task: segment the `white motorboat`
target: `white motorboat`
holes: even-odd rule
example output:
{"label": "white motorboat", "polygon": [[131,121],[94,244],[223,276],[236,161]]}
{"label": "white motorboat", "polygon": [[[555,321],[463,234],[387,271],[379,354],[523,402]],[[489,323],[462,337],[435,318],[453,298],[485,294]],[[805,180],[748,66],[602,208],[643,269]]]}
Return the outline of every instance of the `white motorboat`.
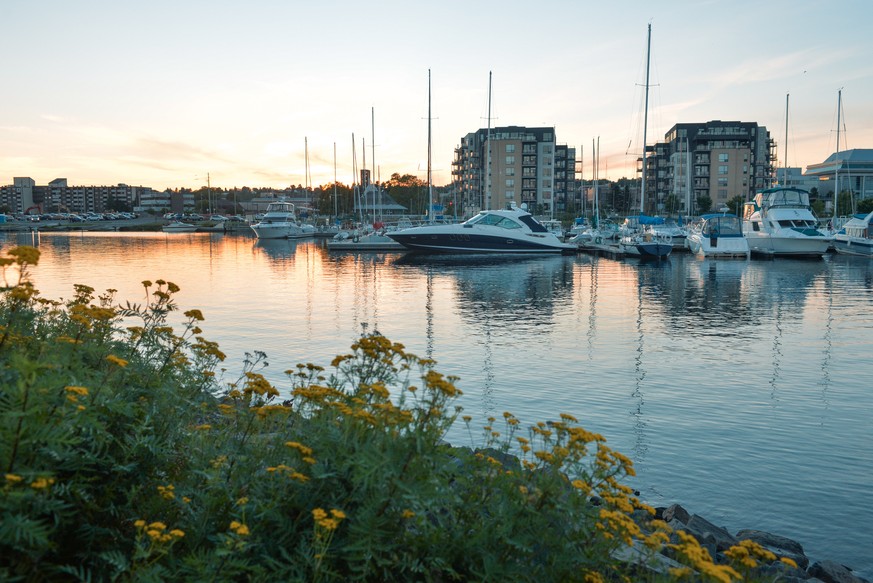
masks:
{"label": "white motorboat", "polygon": [[744,204],[743,233],[748,242],[751,253],[771,256],[822,257],[833,242],[833,238],[817,228],[818,222],[811,210],[808,191],[793,187],[774,187],[758,193],[753,200]]}
{"label": "white motorboat", "polygon": [[266,211],[257,223],[250,225],[259,239],[301,238],[314,234],[314,229],[309,233],[300,226],[294,204],[285,200],[279,200],[269,203]]}
{"label": "white motorboat", "polygon": [[166,233],[189,233],[196,232],[197,226],[192,224],[186,223],[179,221],[175,221],[170,223],[163,226],[162,231]]}
{"label": "white motorboat", "polygon": [[843,226],[834,236],[834,247],[837,252],[843,254],[859,255],[869,257],[873,257],[873,212],[866,215],[856,215],[847,221]]}
{"label": "white motorboat", "polygon": [[741,222],[735,214],[706,214],[702,216],[700,224],[689,232],[686,239],[686,245],[691,252],[703,257],[750,258],[750,248],[748,242],[743,235]]}
{"label": "white motorboat", "polygon": [[553,233],[540,223],[524,208],[520,208],[512,204],[509,208],[497,210],[485,210],[465,222],[458,224],[435,224],[409,228],[385,234],[411,250],[431,252],[468,253],[508,253],[512,254],[535,253],[570,253],[575,251],[576,246],[564,243]]}

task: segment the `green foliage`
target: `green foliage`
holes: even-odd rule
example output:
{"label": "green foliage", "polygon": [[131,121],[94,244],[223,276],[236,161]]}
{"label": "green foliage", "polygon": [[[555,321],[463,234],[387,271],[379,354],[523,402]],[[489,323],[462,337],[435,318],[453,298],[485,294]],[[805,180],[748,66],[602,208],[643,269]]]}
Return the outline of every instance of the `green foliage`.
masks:
{"label": "green foliage", "polygon": [[709,212],[713,204],[712,199],[706,195],[702,195],[695,198],[697,207],[696,209],[698,214],[703,214]]}
{"label": "green foliage", "polygon": [[[95,297],[93,289],[79,284],[68,302],[45,300],[27,283],[27,268],[39,260],[36,248],[15,248],[0,260],[7,281],[0,303],[0,580],[158,581],[409,581],[487,580],[546,581],[660,580],[684,575],[638,570],[658,549],[667,549],[700,575],[700,580],[733,581],[741,576],[728,566],[715,565],[693,539],[676,538],[663,523],[638,519],[650,512],[620,480],[634,471],[628,458],[607,448],[603,437],[583,430],[571,415],[525,427],[509,412],[477,429],[456,405],[458,380],[435,371],[433,360],[419,358],[380,335],[364,335],[325,369],[310,362],[286,371],[287,385],[281,391],[263,376],[266,354],[248,354],[236,379],[215,375],[225,355],[201,335],[199,310],[187,311],[179,332],[168,325],[178,287],[169,281],[143,281],[145,303],[115,305],[113,289]],[[449,446],[442,438],[455,422],[463,422],[480,449]],[[632,546],[641,551],[635,564],[612,558]],[[735,552],[750,573],[753,547]]]}

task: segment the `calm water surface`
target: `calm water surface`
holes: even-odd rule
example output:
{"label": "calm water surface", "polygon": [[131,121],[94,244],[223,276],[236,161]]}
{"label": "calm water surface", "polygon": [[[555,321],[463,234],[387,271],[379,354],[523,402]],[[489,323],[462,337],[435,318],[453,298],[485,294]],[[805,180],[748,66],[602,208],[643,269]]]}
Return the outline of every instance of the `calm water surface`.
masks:
{"label": "calm water surface", "polygon": [[[328,252],[321,241],[260,241],[241,235],[137,233],[74,234],[70,235],[0,235],[0,245],[37,244],[43,253],[33,278],[45,297],[71,297],[75,282],[117,291],[119,300],[144,301],[141,280],[164,278],[183,288],[177,297],[181,309],[200,308],[206,316],[204,332],[228,354],[227,369],[238,371],[245,351],[261,350],[269,354],[271,381],[288,387],[281,372],[302,361],[326,365],[366,328],[405,344],[412,353],[437,359],[439,372],[461,376],[462,406],[478,425],[509,410],[527,424],[571,412],[586,428],[606,435],[610,446],[633,458],[638,475],[631,483],[651,505],[680,504],[733,532],[742,528],[766,530],[798,540],[811,558],[840,561],[873,578],[873,363],[873,260],[837,256],[818,261],[712,261],[679,254],[662,264],[588,257],[425,257],[396,254],[340,254]],[[461,426],[447,437],[456,444],[469,444],[471,439]]]}

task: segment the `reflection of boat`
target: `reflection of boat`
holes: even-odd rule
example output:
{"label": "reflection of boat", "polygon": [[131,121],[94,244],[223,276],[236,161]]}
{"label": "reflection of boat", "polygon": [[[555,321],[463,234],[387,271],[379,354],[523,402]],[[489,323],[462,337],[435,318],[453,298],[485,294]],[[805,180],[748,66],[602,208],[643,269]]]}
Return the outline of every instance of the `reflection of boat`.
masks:
{"label": "reflection of boat", "polygon": [[328,249],[332,251],[401,251],[406,250],[404,246],[391,238],[381,231],[376,231],[360,234],[356,231],[351,232],[343,231],[336,235],[327,243]]}
{"label": "reflection of boat", "polygon": [[691,252],[704,257],[750,257],[750,250],[749,245],[742,232],[742,226],[737,216],[732,214],[706,214],[701,217],[701,224],[689,233],[686,240],[687,245]]}
{"label": "reflection of boat", "polygon": [[271,239],[298,238],[308,236],[314,233],[308,233],[299,225],[295,207],[293,203],[282,200],[269,203],[266,211],[261,219],[250,226],[259,239]]}
{"label": "reflection of boat", "polygon": [[844,224],[843,228],[834,235],[834,244],[835,250],[839,253],[873,257],[873,216],[873,212],[866,215],[856,215]]}
{"label": "reflection of boat", "polygon": [[162,231],[168,233],[191,233],[197,231],[197,226],[179,221],[174,221],[162,227]]}
{"label": "reflection of boat", "polygon": [[821,257],[826,253],[833,239],[817,228],[817,221],[811,210],[808,191],[793,187],[774,187],[758,193],[753,200],[744,204],[743,231],[752,253],[774,256]]}
{"label": "reflection of boat", "polygon": [[412,250],[434,252],[467,253],[553,253],[572,252],[576,246],[563,243],[523,208],[518,208],[513,204],[509,208],[500,210],[485,210],[465,222],[458,224],[426,225],[387,233],[387,236]]}

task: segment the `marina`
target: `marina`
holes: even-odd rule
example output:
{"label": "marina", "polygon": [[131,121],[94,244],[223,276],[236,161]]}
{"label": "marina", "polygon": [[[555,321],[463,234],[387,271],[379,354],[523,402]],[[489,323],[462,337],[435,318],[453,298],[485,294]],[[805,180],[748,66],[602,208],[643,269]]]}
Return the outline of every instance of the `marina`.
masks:
{"label": "marina", "polygon": [[182,311],[198,307],[206,317],[202,334],[222,347],[227,378],[235,378],[246,352],[264,350],[271,365],[264,371],[282,392],[291,385],[282,372],[300,362],[327,365],[363,332],[380,332],[419,356],[435,358],[439,372],[460,376],[464,413],[473,416],[472,434],[459,422],[445,438],[456,445],[475,445],[488,418],[510,410],[526,425],[556,418],[563,412],[575,415],[586,429],[603,434],[611,447],[631,457],[638,473],[631,484],[653,506],[677,502],[729,529],[756,528],[800,541],[809,557],[839,561],[867,578],[873,575],[869,473],[873,460],[873,395],[864,381],[873,339],[873,263],[865,257],[830,253],[819,259],[707,259],[688,253],[673,253],[664,261],[643,261],[588,253],[533,256],[396,253],[332,253],[325,239],[257,239],[250,233],[196,233],[181,238],[162,233],[20,233],[0,234],[2,247],[31,243],[43,252],[32,278],[43,297],[71,297],[76,283],[117,290],[117,300],[144,301],[141,280],[163,278],[182,287],[175,299]]}

